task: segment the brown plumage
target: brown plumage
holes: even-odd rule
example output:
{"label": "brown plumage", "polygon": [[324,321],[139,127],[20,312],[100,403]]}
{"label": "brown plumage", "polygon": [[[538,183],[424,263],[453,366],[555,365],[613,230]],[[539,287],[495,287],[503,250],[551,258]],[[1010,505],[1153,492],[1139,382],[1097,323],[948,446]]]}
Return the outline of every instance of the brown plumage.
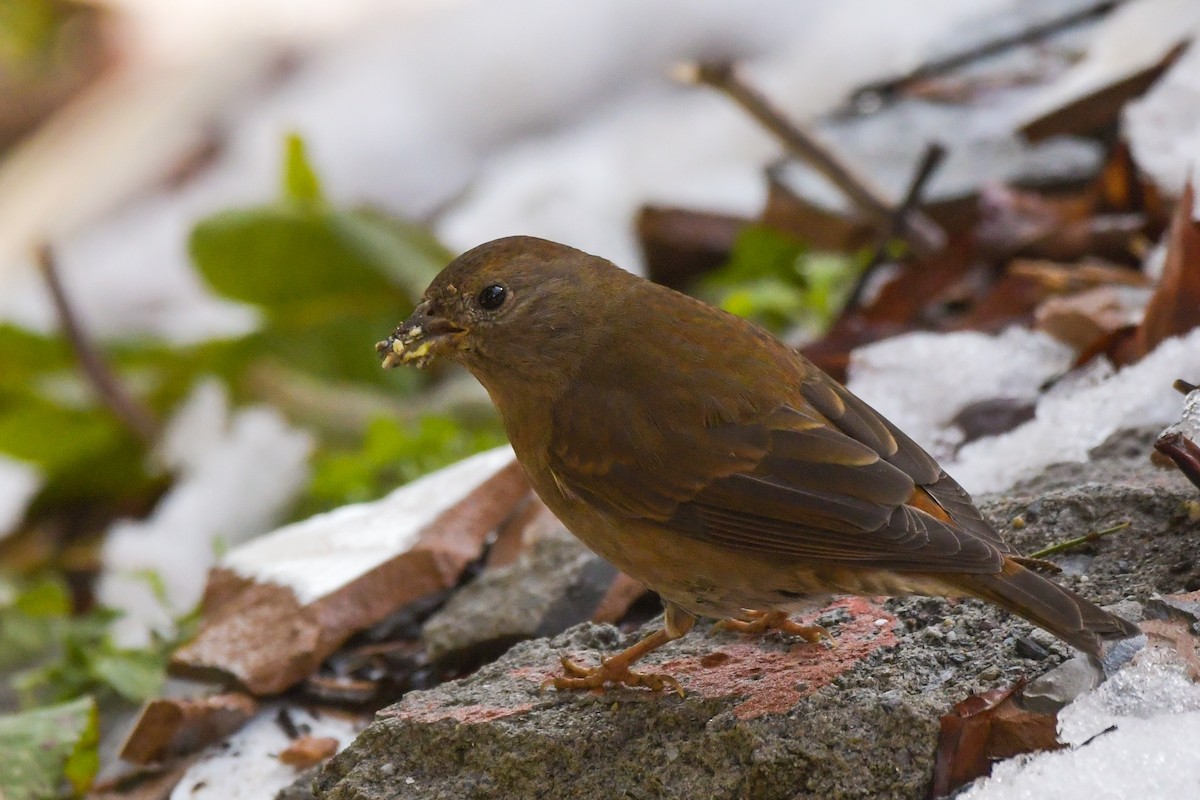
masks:
{"label": "brown plumage", "polygon": [[414,314],[378,347],[386,366],[448,358],[462,362],[484,385],[499,410],[519,460],[545,504],[588,546],[662,595],[667,612],[667,629],[591,671],[564,661],[570,677],[556,680],[558,686],[595,686],[607,681],[653,686],[675,685],[667,677],[632,673],[628,665],[656,645],[687,632],[696,616],[744,617],[747,612],[786,612],[815,594],[968,595],[988,600],[1024,617],[1091,655],[1099,655],[1102,640],[1134,635],[1137,628],[1031,570],[982,517],[964,490],[924,451],[884,418],[793,350],[744,320],[627,273],[606,261],[562,245],[528,237],[511,237],[481,245],[452,262],[432,283]]}

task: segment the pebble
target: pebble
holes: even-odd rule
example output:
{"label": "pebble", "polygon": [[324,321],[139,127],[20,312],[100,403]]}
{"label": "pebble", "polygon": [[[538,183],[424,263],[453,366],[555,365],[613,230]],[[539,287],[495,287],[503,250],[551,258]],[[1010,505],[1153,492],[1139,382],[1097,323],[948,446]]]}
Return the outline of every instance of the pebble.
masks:
{"label": "pebble", "polygon": [[998,666],[989,666],[980,672],[978,676],[980,680],[987,681],[993,681],[1001,677],[1002,671]]}

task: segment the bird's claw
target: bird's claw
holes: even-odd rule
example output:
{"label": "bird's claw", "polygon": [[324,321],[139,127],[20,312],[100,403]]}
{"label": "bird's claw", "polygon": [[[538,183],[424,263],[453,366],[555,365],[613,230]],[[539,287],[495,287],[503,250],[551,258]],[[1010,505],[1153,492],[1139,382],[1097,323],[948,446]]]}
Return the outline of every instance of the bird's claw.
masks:
{"label": "bird's claw", "polygon": [[675,678],[665,673],[655,673],[635,672],[626,665],[613,662],[617,659],[602,659],[598,667],[585,667],[576,663],[566,656],[561,656],[561,662],[565,675],[549,678],[540,685],[539,692],[551,686],[558,690],[571,689],[589,689],[600,688],[608,684],[631,687],[643,687],[655,692],[660,692],[668,689],[682,697],[686,696],[683,688]]}
{"label": "bird's claw", "polygon": [[746,620],[734,619],[721,619],[714,625],[713,630],[724,630],[743,633],[759,634],[774,630],[800,637],[810,643],[827,642],[829,647],[836,647],[836,640],[823,626],[802,624],[792,620],[783,612],[761,612],[756,611],[748,613],[750,618]]}

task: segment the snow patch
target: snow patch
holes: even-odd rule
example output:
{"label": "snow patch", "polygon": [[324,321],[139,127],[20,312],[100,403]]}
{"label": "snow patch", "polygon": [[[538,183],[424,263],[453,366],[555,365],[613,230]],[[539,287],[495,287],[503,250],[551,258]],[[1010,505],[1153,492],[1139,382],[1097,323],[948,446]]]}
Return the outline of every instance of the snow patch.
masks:
{"label": "snow patch", "polygon": [[1074,356],[1072,349],[1043,333],[1015,327],[995,336],[977,332],[934,333],[920,332],[897,336],[854,350],[849,367],[848,388],[941,460],[951,457],[963,434],[950,424],[956,415],[973,402],[1001,398],[1032,401],[1038,396],[1041,385],[1068,369]]}
{"label": "snow patch", "polygon": [[[268,706],[243,728],[221,745],[214,747],[185,773],[170,795],[171,800],[261,800],[272,797],[298,779],[299,770],[280,761],[278,755],[290,745],[291,741],[278,722],[279,706]],[[329,714],[316,715],[297,707],[288,707],[287,712],[296,726],[312,737],[337,739],[339,751],[349,744],[362,726],[350,720]]]}
{"label": "snow patch", "polygon": [[515,458],[510,446],[503,446],[471,457],[408,484],[377,501],[346,506],[283,527],[231,551],[220,564],[249,579],[291,587],[302,606],[315,601],[412,548],[422,532],[444,512],[453,507]]}
{"label": "snow patch", "polygon": [[9,534],[22,519],[28,504],[41,486],[43,479],[35,466],[0,454],[0,539]]}
{"label": "snow patch", "polygon": [[[166,428],[159,457],[178,478],[147,520],[115,522],[107,534],[102,555],[104,570],[96,593],[101,603],[125,613],[114,625],[114,636],[123,646],[145,646],[152,631],[171,633],[174,618],[191,610],[202,596],[208,568],[215,562],[218,547],[239,542],[270,528],[307,481],[311,435],[290,426],[276,410],[264,406],[250,407],[231,413],[223,386],[214,380],[200,384]],[[166,607],[160,603],[146,572],[156,573],[166,594]]]}
{"label": "snow patch", "polygon": [[970,493],[997,492],[1009,488],[1022,478],[1035,475],[1053,463],[1087,461],[1089,451],[1121,429],[1168,424],[1179,419],[1182,399],[1172,386],[1177,378],[1200,374],[1200,328],[1184,336],[1166,340],[1140,361],[1119,370],[1106,379],[1097,382],[1079,381],[1043,395],[1037,405],[1034,419],[1005,434],[966,444],[945,467]]}
{"label": "snow patch", "polygon": [[1012,759],[996,765],[990,778],[984,779],[959,796],[963,800],[1030,800],[1053,797],[1057,800],[1124,800],[1135,797],[1150,800],[1175,800],[1195,796],[1200,782],[1200,748],[1196,747],[1196,733],[1200,728],[1200,687],[1189,678],[1182,666],[1153,651],[1065,708],[1059,715],[1059,737],[1074,749]]}

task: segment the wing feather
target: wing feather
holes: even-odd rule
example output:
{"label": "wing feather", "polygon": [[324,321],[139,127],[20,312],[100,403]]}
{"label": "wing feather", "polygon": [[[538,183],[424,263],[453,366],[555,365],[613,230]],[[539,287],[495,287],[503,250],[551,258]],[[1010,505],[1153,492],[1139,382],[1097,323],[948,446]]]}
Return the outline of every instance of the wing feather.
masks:
{"label": "wing feather", "polygon": [[[674,412],[672,419],[647,417],[647,408],[627,386],[639,386],[638,374],[602,383],[581,380],[577,388],[624,425],[592,426],[565,411],[579,406],[568,397],[555,415],[549,467],[562,487],[609,514],[655,522],[679,534],[724,547],[767,557],[927,572],[992,573],[999,571],[1007,546],[979,514],[968,496],[926,452],[872,409],[827,376],[796,361],[804,380],[766,411],[752,406],[744,389],[715,380],[726,373],[709,365],[706,382],[689,381],[685,376],[662,376],[656,381],[675,402],[651,404]],[[919,486],[945,514],[945,519],[909,504]],[[696,386],[716,387],[714,392],[700,399],[686,394]]]}

